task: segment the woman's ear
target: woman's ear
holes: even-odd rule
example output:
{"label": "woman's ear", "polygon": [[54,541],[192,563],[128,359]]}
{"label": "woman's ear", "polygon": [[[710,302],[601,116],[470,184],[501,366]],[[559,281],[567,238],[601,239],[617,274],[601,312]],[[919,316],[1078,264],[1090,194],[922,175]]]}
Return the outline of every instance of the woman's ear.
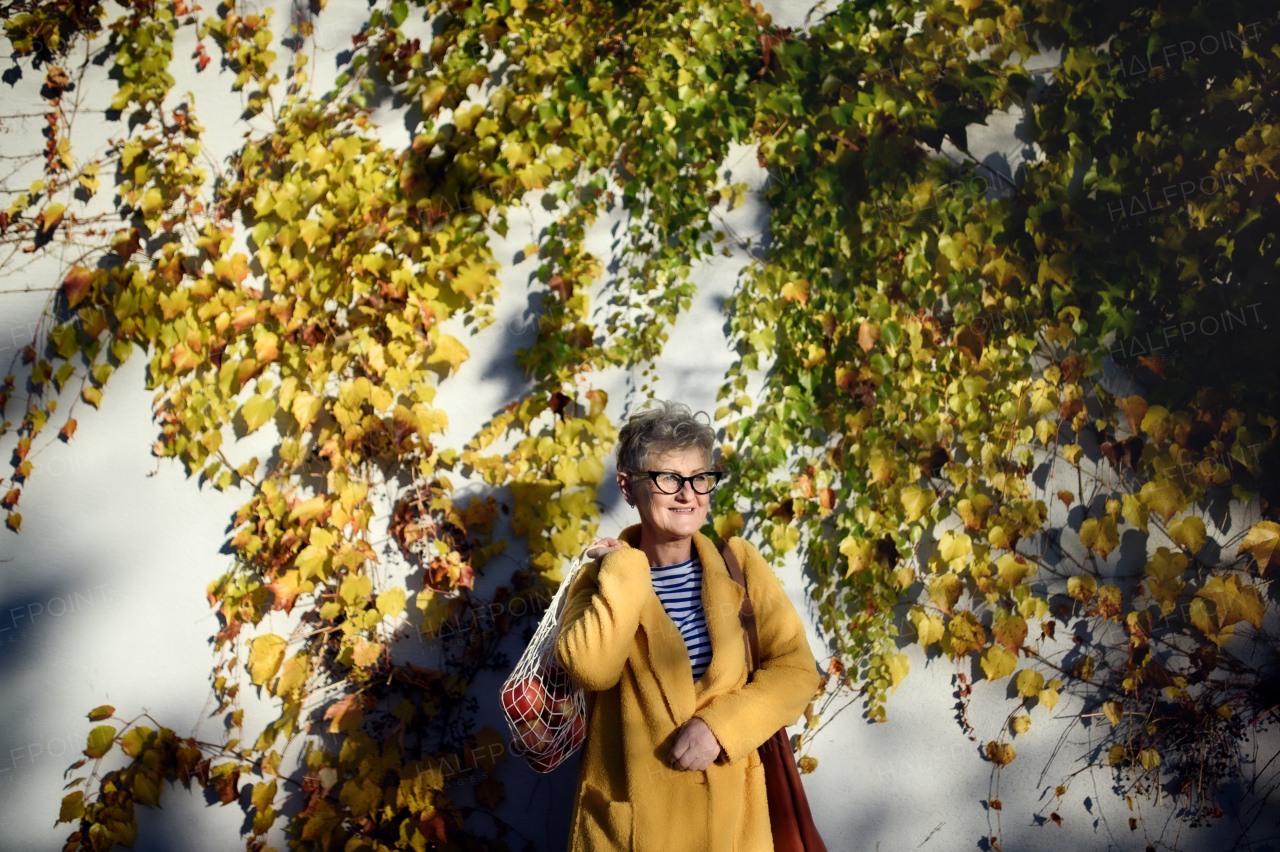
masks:
{"label": "woman's ear", "polygon": [[629,479],[625,473],[619,472],[616,476],[616,480],[622,494],[628,505],[634,506],[634,499],[631,491]]}

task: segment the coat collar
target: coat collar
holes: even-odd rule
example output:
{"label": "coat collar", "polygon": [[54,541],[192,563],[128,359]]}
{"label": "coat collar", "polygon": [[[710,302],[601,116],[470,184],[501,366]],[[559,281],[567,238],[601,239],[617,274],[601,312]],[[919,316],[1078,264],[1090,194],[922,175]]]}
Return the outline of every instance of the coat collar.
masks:
{"label": "coat collar", "polygon": [[[714,655],[704,675],[695,684],[686,646],[677,626],[667,614],[650,583],[640,614],[640,626],[644,631],[649,666],[658,682],[675,723],[682,724],[714,696],[734,688],[745,673],[745,654],[742,628],[738,616],[745,593],[743,589],[729,574],[723,558],[712,540],[696,531],[692,538],[693,547],[703,568],[702,604]],[[638,549],[641,525],[635,523],[618,534],[618,540],[628,547]]]}

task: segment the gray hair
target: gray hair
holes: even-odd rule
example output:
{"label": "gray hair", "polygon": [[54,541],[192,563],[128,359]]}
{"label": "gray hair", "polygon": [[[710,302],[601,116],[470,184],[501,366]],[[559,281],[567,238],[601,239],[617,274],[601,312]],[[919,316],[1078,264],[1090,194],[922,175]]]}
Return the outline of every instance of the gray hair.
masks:
{"label": "gray hair", "polygon": [[[653,458],[672,453],[678,453],[693,448],[699,449],[710,464],[716,437],[710,423],[710,418],[704,411],[692,412],[687,405],[678,402],[652,399],[649,404],[632,415],[620,430],[617,448],[617,469],[621,472],[643,471]],[[706,422],[698,419],[696,415],[702,415]]]}

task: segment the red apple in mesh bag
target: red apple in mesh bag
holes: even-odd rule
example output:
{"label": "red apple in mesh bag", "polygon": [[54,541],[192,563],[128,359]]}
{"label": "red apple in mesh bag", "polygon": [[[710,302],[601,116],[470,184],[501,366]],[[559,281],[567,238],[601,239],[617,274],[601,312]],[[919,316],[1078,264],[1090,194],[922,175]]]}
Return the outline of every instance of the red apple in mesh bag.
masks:
{"label": "red apple in mesh bag", "polygon": [[546,706],[546,696],[541,684],[537,680],[529,679],[510,684],[502,693],[501,700],[505,714],[514,721],[530,722],[539,718]]}
{"label": "red apple in mesh bag", "polygon": [[555,733],[546,722],[536,718],[530,721],[516,721],[515,726],[517,735],[516,742],[523,751],[535,755],[542,755],[548,751]]}

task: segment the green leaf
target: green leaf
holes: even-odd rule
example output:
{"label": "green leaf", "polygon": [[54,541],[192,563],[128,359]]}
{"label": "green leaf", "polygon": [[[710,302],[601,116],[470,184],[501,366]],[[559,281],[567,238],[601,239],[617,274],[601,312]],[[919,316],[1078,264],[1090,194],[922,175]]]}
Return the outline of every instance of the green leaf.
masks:
{"label": "green leaf", "polygon": [[391,12],[395,27],[399,28],[407,18],[409,11],[407,3],[402,0],[398,0],[391,5]]}
{"label": "green leaf", "polygon": [[73,822],[81,819],[84,815],[84,791],[78,790],[70,793],[63,797],[61,804],[58,822]]}
{"label": "green leaf", "polygon": [[114,707],[110,705],[101,705],[88,713],[88,719],[91,721],[99,721],[111,717],[115,711]]}
{"label": "green leaf", "polygon": [[114,742],[116,727],[109,725],[101,725],[93,728],[88,735],[87,745],[83,752],[90,758],[101,758],[110,750]]}

